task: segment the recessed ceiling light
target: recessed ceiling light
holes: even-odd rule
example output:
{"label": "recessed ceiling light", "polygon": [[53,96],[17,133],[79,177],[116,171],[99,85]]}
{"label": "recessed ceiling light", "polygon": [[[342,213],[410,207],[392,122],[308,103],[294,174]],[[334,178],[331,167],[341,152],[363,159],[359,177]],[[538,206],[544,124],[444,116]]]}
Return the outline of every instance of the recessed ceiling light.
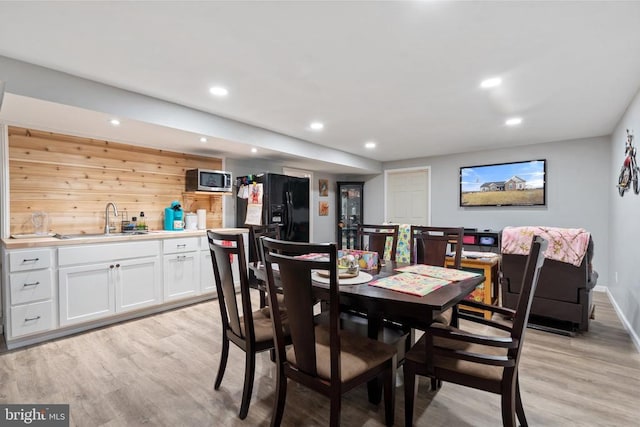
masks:
{"label": "recessed ceiling light", "polygon": [[207,142],[207,138],[205,137],[201,137],[200,140],[200,142],[205,143]]}
{"label": "recessed ceiling light", "polygon": [[118,126],[120,125],[120,121],[119,120],[114,118],[110,120],[110,124],[114,126]]}
{"label": "recessed ceiling light", "polygon": [[495,78],[490,78],[483,81],[482,81],[480,86],[485,89],[499,86],[502,82],[502,79],[499,77],[493,77]]}
{"label": "recessed ceiling light", "polygon": [[257,148],[251,148],[251,152],[253,153],[257,153],[258,149],[257,151]]}
{"label": "recessed ceiling light", "polygon": [[522,123],[522,118],[518,117],[513,117],[515,118],[511,118],[505,121],[505,124],[509,126],[513,126],[518,125]]}
{"label": "recessed ceiling light", "polygon": [[324,128],[324,124],[320,122],[313,122],[310,124],[310,128],[313,130],[321,130]]}
{"label": "recessed ceiling light", "polygon": [[371,141],[365,143],[365,148],[370,149],[372,149],[376,147],[376,143]]}
{"label": "recessed ceiling light", "polygon": [[215,87],[211,87],[209,90],[211,94],[216,96],[223,97],[228,95],[228,91],[226,88],[218,86],[213,86]]}

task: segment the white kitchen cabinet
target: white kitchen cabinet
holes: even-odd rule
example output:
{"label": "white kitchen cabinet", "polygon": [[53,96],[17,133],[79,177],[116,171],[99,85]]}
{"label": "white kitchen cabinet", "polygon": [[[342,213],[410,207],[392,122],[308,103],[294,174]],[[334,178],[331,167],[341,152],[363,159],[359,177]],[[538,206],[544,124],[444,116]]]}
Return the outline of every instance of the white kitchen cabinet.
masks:
{"label": "white kitchen cabinet", "polygon": [[28,304],[19,305],[11,308],[11,321],[10,338],[18,337],[39,332],[47,331],[53,328],[55,324],[53,315],[54,309],[53,304],[51,300],[47,300]]}
{"label": "white kitchen cabinet", "polygon": [[169,301],[194,296],[200,293],[200,256],[198,237],[190,237],[188,238],[168,239],[164,241],[163,248],[164,252],[163,263],[164,275],[163,279],[164,287],[164,297],[165,301]]}
{"label": "white kitchen cabinet", "polygon": [[116,296],[116,312],[123,312],[149,306],[155,305],[162,302],[161,269],[159,257],[149,257],[144,258],[124,260],[116,264],[116,269],[114,273],[115,278]]}
{"label": "white kitchen cabinet", "polygon": [[54,255],[52,248],[6,251],[4,265],[9,267],[4,271],[4,280],[9,285],[4,288],[4,309],[7,316],[5,323],[6,328],[5,333],[7,340],[53,329],[57,324],[55,320],[54,287],[52,268]]}
{"label": "white kitchen cabinet", "polygon": [[59,245],[48,241],[45,246],[25,248],[2,248],[2,305],[5,338],[8,349],[12,349],[150,313],[159,312],[169,308],[215,297],[215,283],[206,236],[169,233],[163,237],[141,236],[139,240],[115,237],[98,241],[65,242]]}
{"label": "white kitchen cabinet", "polygon": [[[118,313],[162,303],[161,286],[161,267],[159,261],[159,244],[156,240],[146,242],[138,242],[80,246],[59,248],[58,253],[59,270],[58,275],[60,302],[60,325],[64,326],[93,320],[111,316]],[[86,260],[99,262],[85,264]]]}
{"label": "white kitchen cabinet", "polygon": [[200,277],[200,285],[201,293],[205,294],[210,293],[216,293],[216,286],[212,263],[211,254],[208,248],[205,250],[201,251],[200,270],[201,270]]}
{"label": "white kitchen cabinet", "polygon": [[59,289],[60,325],[64,326],[102,318],[115,314],[115,289],[114,282],[115,264],[101,263],[86,265],[60,268],[58,273]]}

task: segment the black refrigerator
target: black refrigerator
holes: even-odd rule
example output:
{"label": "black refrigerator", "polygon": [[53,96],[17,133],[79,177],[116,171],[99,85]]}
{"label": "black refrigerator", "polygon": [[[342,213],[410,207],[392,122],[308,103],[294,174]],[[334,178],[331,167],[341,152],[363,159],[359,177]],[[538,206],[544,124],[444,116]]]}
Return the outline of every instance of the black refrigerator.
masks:
{"label": "black refrigerator", "polygon": [[262,214],[262,225],[271,224],[280,224],[281,240],[300,242],[309,242],[309,199],[310,183],[308,178],[301,178],[271,173],[236,177],[236,227],[248,227],[245,223],[248,200],[237,196],[241,185],[250,186],[254,183],[263,185]]}

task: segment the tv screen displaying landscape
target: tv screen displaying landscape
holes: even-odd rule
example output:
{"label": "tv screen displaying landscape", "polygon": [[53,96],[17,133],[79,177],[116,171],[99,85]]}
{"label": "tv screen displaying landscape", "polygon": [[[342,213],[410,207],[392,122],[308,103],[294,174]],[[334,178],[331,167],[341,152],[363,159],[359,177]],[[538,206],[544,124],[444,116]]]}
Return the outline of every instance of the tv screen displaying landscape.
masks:
{"label": "tv screen displaying landscape", "polygon": [[464,167],[460,167],[460,206],[464,207],[473,206],[534,206],[546,204],[546,160],[533,160],[528,161]]}

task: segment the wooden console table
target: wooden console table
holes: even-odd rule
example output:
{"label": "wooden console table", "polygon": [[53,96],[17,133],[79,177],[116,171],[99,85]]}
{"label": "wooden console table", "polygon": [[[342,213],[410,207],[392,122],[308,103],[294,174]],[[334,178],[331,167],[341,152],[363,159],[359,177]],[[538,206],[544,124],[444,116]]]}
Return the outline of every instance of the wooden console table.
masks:
{"label": "wooden console table", "polygon": [[[476,289],[466,298],[491,305],[496,303],[498,298],[498,275],[499,257],[493,257],[491,258],[480,258],[476,259],[468,258],[462,258],[461,263],[461,268],[465,270],[477,272],[484,275],[485,281],[476,287]],[[466,306],[461,302],[462,309],[472,311],[483,312],[485,319],[491,319],[491,312]],[[453,265],[453,258],[447,258],[445,265],[449,266]]]}

